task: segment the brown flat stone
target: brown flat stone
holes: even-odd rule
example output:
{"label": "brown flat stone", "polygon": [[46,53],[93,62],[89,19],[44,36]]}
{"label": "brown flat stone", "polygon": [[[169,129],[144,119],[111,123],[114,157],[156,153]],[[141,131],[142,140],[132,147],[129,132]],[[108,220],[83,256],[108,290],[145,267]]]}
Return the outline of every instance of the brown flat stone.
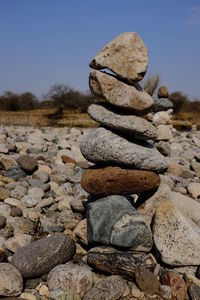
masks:
{"label": "brown flat stone", "polygon": [[62,155],[61,158],[63,162],[63,163],[67,164],[68,163],[76,164],[76,161],[70,157],[66,155]]}
{"label": "brown flat stone", "polygon": [[159,176],[155,173],[151,171],[125,169],[118,167],[113,167],[109,167],[101,168],[91,168],[85,171],[82,177],[81,184],[84,189],[89,193],[93,195],[107,196],[108,195],[128,195],[132,194],[151,190],[159,186],[160,182]]}

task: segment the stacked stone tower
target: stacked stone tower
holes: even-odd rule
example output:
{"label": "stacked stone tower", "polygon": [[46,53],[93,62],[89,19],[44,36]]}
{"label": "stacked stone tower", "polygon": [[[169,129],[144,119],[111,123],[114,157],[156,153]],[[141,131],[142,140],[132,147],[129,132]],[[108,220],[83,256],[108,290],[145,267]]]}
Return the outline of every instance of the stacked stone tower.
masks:
{"label": "stacked stone tower", "polygon": [[157,138],[157,129],[148,121],[144,117],[152,108],[154,101],[143,89],[138,83],[145,75],[148,65],[148,53],[146,47],[138,34],[134,32],[120,34],[95,55],[89,65],[94,70],[90,73],[89,82],[91,91],[100,102],[92,105],[87,109],[90,117],[99,123],[100,127],[91,130],[89,135],[81,142],[81,151],[84,157],[96,165],[86,170],[82,177],[82,187],[93,196],[94,201],[88,205],[88,241],[93,244],[110,245],[144,251],[150,251],[152,244],[151,230],[145,220],[137,211],[132,204],[130,195],[152,190],[159,186],[160,180],[158,173],[166,169],[167,161],[150,142]]}

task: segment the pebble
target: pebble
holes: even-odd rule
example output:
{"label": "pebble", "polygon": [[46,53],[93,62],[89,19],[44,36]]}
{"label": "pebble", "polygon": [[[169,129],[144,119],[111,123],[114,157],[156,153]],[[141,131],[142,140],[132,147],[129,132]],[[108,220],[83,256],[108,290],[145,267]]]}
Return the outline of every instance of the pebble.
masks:
{"label": "pebble", "polygon": [[19,271],[12,265],[8,263],[0,263],[0,296],[17,296],[21,294],[23,287],[23,280],[21,275]]}
{"label": "pebble", "polygon": [[92,271],[91,270],[88,266],[84,265],[80,266],[72,263],[73,262],[68,262],[67,264],[63,265],[61,264],[56,267],[50,271],[49,275],[48,273],[47,283],[50,291],[59,290],[66,291],[71,293],[75,296],[78,295],[82,297],[83,297],[85,293],[91,289],[94,280]]}

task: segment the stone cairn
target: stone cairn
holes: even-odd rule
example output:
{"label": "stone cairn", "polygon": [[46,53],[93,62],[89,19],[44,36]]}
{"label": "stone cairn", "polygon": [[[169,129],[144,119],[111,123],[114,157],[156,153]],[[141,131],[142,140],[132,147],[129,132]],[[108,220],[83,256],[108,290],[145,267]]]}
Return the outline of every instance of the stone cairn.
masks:
{"label": "stone cairn", "polygon": [[[83,188],[92,196],[93,200],[88,206],[87,225],[89,244],[111,246],[138,251],[149,252],[154,244],[149,224],[141,214],[134,208],[133,204],[137,199],[139,193],[152,191],[160,185],[159,172],[163,172],[167,167],[167,160],[153,145],[152,141],[157,138],[157,129],[148,121],[144,117],[152,108],[154,101],[143,89],[138,82],[143,79],[148,67],[148,53],[146,47],[138,34],[134,32],[120,34],[95,55],[89,65],[94,70],[90,73],[89,82],[91,91],[97,98],[105,101],[90,105],[88,111],[89,116],[99,123],[100,127],[94,129],[82,140],[80,148],[83,155],[88,161],[96,164],[83,173],[81,184]],[[102,69],[107,69],[113,73],[105,73]],[[103,253],[111,250],[104,248]]]}

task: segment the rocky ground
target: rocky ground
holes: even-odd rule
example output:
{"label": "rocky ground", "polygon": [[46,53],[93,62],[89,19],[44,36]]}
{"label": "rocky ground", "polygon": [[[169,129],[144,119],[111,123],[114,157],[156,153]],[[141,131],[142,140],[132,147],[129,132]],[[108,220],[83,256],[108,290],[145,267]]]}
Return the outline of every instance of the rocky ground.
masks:
{"label": "rocky ground", "polygon": [[[127,203],[119,196],[111,196],[93,211],[90,206],[92,200],[80,185],[82,173],[90,165],[82,156],[79,147],[80,141],[88,129],[14,127],[1,126],[0,131],[0,292],[0,297],[31,299],[161,299],[190,299],[200,299],[200,271],[198,267],[200,258],[200,131],[180,132],[173,129],[170,139],[155,142],[156,146],[162,154],[169,158],[167,172],[160,175],[161,185],[150,192],[143,192],[131,195]],[[89,203],[90,234],[92,225],[93,235],[97,237],[100,233],[103,240],[103,232],[110,229],[110,223],[117,222],[116,207],[112,210],[113,203],[118,203],[121,210],[130,211],[136,208],[140,215],[135,222],[143,223],[143,217],[150,224],[154,243],[152,249],[152,239],[148,240],[149,234],[146,228],[145,235],[141,239],[139,251],[130,251],[130,249],[106,247],[88,243],[86,213]],[[123,235],[116,238],[123,245],[124,236],[127,244],[132,236]],[[148,184],[158,186],[157,178],[152,177]],[[95,211],[101,212],[101,219],[95,219]],[[145,191],[145,185],[135,179],[137,184]],[[110,201],[111,197],[115,197],[115,201]]]}

